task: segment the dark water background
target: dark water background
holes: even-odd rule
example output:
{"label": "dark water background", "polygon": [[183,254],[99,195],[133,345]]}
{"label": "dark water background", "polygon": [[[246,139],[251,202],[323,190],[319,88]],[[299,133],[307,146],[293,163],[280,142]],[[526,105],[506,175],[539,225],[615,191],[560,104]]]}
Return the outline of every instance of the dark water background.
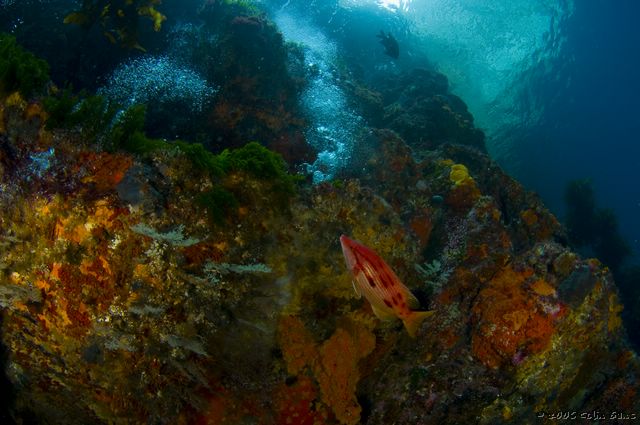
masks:
{"label": "dark water background", "polygon": [[604,208],[612,208],[618,216],[621,232],[632,248],[636,260],[640,246],[640,189],[638,173],[640,166],[640,30],[637,22],[640,17],[640,2],[629,0],[604,1],[584,0],[575,3],[575,12],[563,23],[562,30],[566,38],[562,60],[556,63],[554,72],[564,84],[555,84],[546,79],[530,82],[537,94],[542,113],[540,122],[532,128],[522,129],[520,143],[514,145],[513,154],[521,159],[515,168],[508,163],[501,164],[525,185],[541,194],[548,206],[562,218],[565,210],[563,192],[568,180],[589,178],[593,184],[598,204]]}

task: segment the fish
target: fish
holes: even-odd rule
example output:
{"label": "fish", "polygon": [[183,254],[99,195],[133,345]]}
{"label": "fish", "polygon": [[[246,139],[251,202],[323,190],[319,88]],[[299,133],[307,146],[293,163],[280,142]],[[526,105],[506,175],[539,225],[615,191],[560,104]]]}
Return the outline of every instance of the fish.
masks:
{"label": "fish", "polygon": [[375,315],[381,320],[385,321],[397,319],[401,319],[409,335],[415,339],[419,327],[423,320],[432,315],[434,311],[417,311],[420,307],[419,301],[412,293],[400,280],[395,273],[381,257],[371,249],[357,241],[351,239],[345,235],[341,235],[340,240],[347,267],[353,276],[353,286],[358,298],[363,295],[369,302]]}

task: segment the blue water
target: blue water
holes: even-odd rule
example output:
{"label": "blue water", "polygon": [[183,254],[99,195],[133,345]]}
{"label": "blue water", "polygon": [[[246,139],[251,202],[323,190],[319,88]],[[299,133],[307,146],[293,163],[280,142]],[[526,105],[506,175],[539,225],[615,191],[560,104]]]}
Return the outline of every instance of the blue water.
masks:
{"label": "blue water", "polygon": [[[613,209],[618,218],[622,234],[636,254],[640,247],[640,188],[636,174],[640,166],[640,116],[639,97],[640,31],[636,22],[640,17],[640,2],[629,0],[531,1],[470,0],[392,1],[356,0],[299,2],[269,1],[273,16],[287,39],[322,49],[330,44],[334,60],[351,59],[361,67],[364,77],[379,72],[391,73],[417,66],[433,67],[447,75],[453,92],[461,96],[475,116],[476,125],[487,132],[489,152],[511,175],[541,195],[548,207],[562,219],[565,211],[563,194],[568,181],[588,178],[592,182],[599,207]],[[393,32],[401,44],[401,58],[395,62],[384,55],[372,36],[380,29]],[[332,135],[341,140],[335,165],[350,152],[351,133],[342,131]],[[308,41],[287,24],[304,18]],[[325,47],[310,35],[314,32],[323,34]],[[325,145],[331,150],[331,141]],[[321,137],[315,143],[322,144]]]}
{"label": "blue water", "polygon": [[541,115],[539,122],[527,130],[519,145],[513,146],[512,154],[520,160],[516,167],[508,163],[502,164],[524,184],[540,193],[549,207],[562,216],[564,209],[562,194],[567,180],[586,177],[592,181],[598,202],[602,207],[613,208],[619,219],[620,229],[637,256],[640,245],[640,189],[637,172],[640,167],[640,80],[640,32],[637,21],[640,16],[640,2],[629,0],[605,1],[584,0],[576,2],[574,13],[561,27],[566,38],[562,59],[553,66],[563,85],[551,84],[544,79],[530,82],[537,92]]}

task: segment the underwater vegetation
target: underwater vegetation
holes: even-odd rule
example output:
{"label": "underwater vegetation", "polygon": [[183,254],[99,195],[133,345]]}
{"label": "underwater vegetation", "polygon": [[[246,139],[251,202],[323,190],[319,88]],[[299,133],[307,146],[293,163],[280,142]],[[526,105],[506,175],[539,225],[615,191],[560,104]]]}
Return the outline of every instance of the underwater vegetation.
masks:
{"label": "underwater vegetation", "polygon": [[38,58],[34,55],[17,44],[15,37],[4,33],[0,33],[0,95],[6,96],[16,91],[20,92],[24,97],[30,97],[38,92],[42,92],[46,83],[49,81],[49,66],[46,61]]}
{"label": "underwater vegetation", "polygon": [[146,17],[152,22],[153,30],[159,32],[166,17],[155,7],[161,4],[161,0],[83,0],[81,8],[68,14],[64,19],[64,23],[78,25],[88,32],[94,25],[99,25],[103,35],[113,44],[117,43],[125,47],[146,50],[138,43],[138,33],[139,17]]}
{"label": "underwater vegetation", "polygon": [[[566,244],[566,230],[538,199],[505,173],[485,154],[483,133],[475,128],[462,100],[448,93],[445,77],[423,69],[393,83],[401,97],[353,82],[350,100],[355,104],[376,98],[384,111],[366,132],[366,145],[336,180],[315,184],[293,172],[304,156],[291,140],[305,124],[297,121],[297,86],[285,70],[287,51],[275,26],[264,17],[245,12],[232,18],[222,13],[205,14],[231,34],[217,45],[230,68],[223,73],[211,62],[195,70],[219,87],[209,113],[220,140],[200,142],[155,136],[146,129],[148,105],[132,103],[122,108],[94,92],[57,88],[37,71],[43,63],[9,40],[6,45],[21,53],[1,63],[19,60],[34,78],[17,82],[11,71],[0,76],[0,138],[0,321],[6,376],[12,390],[7,415],[14,421],[63,424],[154,423],[366,424],[553,423],[552,412],[565,411],[633,414],[639,403],[640,361],[627,340],[621,298],[610,269],[594,258],[583,258]],[[370,247],[415,297],[420,309],[434,312],[407,335],[400,321],[380,321],[368,302],[357,296],[340,248],[342,233]],[[242,52],[265,48],[264,67],[251,64]],[[238,2],[208,2],[215,12],[240,10]]]}
{"label": "underwater vegetation", "polygon": [[619,232],[617,219],[613,210],[601,208],[597,206],[593,189],[589,180],[576,180],[569,183],[565,191],[565,202],[567,207],[566,224],[570,242],[577,247],[590,247],[596,256],[612,269],[614,273],[618,272],[622,263],[631,253],[630,248]]}
{"label": "underwater vegetation", "polygon": [[637,265],[626,266],[625,262],[631,255],[631,249],[628,243],[623,237],[619,230],[617,218],[613,210],[599,207],[597,203],[592,185],[589,180],[576,180],[569,183],[565,191],[565,202],[567,207],[566,224],[570,243],[578,249],[583,250],[590,250],[610,268],[615,277],[623,300],[626,307],[623,314],[631,342],[637,347],[640,343],[638,307],[640,300],[640,276]]}

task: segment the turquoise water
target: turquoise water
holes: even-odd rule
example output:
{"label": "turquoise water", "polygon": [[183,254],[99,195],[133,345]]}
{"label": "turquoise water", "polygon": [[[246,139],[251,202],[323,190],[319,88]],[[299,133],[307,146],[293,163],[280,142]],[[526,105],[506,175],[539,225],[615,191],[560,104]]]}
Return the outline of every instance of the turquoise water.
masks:
{"label": "turquoise water", "polygon": [[[476,125],[486,132],[489,152],[508,172],[541,195],[549,207],[562,219],[565,213],[563,194],[569,180],[590,179],[600,207],[614,209],[621,230],[635,257],[640,237],[640,226],[636,217],[640,211],[640,192],[631,171],[638,167],[638,121],[640,88],[636,77],[640,63],[639,34],[635,22],[639,12],[637,2],[622,0],[613,2],[585,1],[475,1],[469,0],[383,1],[298,2],[292,1],[267,1],[286,38],[307,44],[312,49],[332,49],[331,61],[347,60],[358,65],[364,78],[375,78],[376,73],[393,73],[419,65],[433,67],[447,76],[452,91],[463,99],[474,116]],[[392,61],[375,43],[372,35],[379,28],[395,33],[401,45],[401,58]],[[290,32],[288,22],[299,22],[303,19],[305,32]],[[350,153],[347,141],[336,152]],[[351,132],[347,131],[340,140],[349,140]],[[319,33],[325,41],[318,43]]]}

